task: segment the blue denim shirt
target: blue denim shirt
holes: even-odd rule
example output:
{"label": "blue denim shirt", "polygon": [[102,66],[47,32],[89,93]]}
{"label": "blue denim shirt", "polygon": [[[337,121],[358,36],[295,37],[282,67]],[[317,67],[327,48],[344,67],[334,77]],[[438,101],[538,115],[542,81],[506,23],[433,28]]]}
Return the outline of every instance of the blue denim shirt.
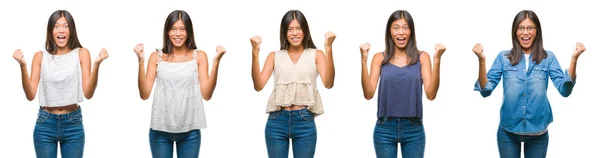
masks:
{"label": "blue denim shirt", "polygon": [[[503,100],[500,115],[500,127],[509,132],[517,134],[532,134],[544,132],[553,120],[552,111],[547,97],[548,81],[551,79],[555,87],[563,97],[568,97],[571,93],[575,83],[569,76],[567,71],[563,72],[556,58],[552,52],[546,50],[547,57],[538,64],[531,60],[531,56],[527,59],[523,56],[517,65],[511,65],[508,58],[509,50],[506,50],[499,53],[487,75],[488,82],[482,90],[478,81],[475,84],[474,90],[479,91],[483,97],[488,97],[503,78]],[[529,61],[529,66],[525,68],[525,59]]]}

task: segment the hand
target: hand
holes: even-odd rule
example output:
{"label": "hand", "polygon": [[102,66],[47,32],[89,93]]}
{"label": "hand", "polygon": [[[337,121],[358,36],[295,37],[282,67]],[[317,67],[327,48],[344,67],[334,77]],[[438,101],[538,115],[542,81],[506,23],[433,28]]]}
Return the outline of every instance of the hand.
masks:
{"label": "hand", "polygon": [[363,43],[365,44],[361,44],[360,47],[361,56],[362,61],[367,61],[368,59],[368,52],[370,48],[370,44],[368,43]]}
{"label": "hand", "polygon": [[214,60],[215,61],[220,61],[222,57],[226,52],[225,48],[221,45],[218,45],[216,48],[217,55],[216,53]]}
{"label": "hand", "polygon": [[480,43],[476,43],[472,50],[477,56],[480,60],[485,59],[485,57],[483,53],[483,48],[481,44]]}
{"label": "hand", "polygon": [[330,32],[325,33],[325,44],[326,48],[327,46],[331,47],[334,40],[335,40],[336,36],[333,32],[330,31]]}
{"label": "hand", "polygon": [[25,66],[26,64],[26,60],[24,60],[24,55],[20,49],[18,49],[13,53],[13,57],[21,66]]}
{"label": "hand", "polygon": [[141,43],[137,44],[134,48],[135,49],[133,49],[137,56],[139,61],[144,61],[145,58],[143,50],[144,49],[144,45]]}
{"label": "hand", "polygon": [[259,36],[254,36],[250,38],[250,41],[252,45],[253,50],[260,50],[260,45],[262,41],[262,38]]}
{"label": "hand", "polygon": [[446,48],[443,44],[439,43],[438,42],[435,46],[435,57],[439,59],[443,54],[445,52]]}
{"label": "hand", "polygon": [[95,62],[95,63],[99,64],[107,58],[108,58],[109,55],[108,54],[105,48],[102,48],[98,56],[96,57]]}
{"label": "hand", "polygon": [[576,48],[573,54],[573,57],[578,58],[586,49],[582,43],[578,42],[576,45]]}

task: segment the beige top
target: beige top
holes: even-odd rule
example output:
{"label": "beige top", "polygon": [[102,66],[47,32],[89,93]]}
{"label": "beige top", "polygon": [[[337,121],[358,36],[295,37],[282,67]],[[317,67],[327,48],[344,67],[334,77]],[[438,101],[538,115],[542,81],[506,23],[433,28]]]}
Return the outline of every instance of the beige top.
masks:
{"label": "beige top", "polygon": [[274,75],[274,88],[268,102],[266,113],[278,111],[283,107],[288,107],[292,105],[304,105],[308,106],[308,110],[317,115],[323,114],[324,113],[320,95],[316,87],[316,79],[318,75],[316,64],[316,49],[305,49],[298,60],[296,64],[293,63],[288,54],[287,50],[280,50],[275,53],[273,77]]}

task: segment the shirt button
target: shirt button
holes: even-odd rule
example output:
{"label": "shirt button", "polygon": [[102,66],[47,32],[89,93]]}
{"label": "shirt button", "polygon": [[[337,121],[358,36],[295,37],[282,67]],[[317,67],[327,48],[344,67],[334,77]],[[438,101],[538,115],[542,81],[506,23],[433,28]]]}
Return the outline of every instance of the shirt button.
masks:
{"label": "shirt button", "polygon": [[524,96],[527,96],[525,93]]}

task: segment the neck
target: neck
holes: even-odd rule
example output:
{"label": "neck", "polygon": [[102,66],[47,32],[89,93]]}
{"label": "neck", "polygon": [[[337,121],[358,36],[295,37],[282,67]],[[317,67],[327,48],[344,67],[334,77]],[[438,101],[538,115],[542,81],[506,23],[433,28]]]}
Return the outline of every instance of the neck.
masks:
{"label": "neck", "polygon": [[530,54],[531,52],[531,48],[527,48],[527,49],[524,48],[523,50],[524,54]]}
{"label": "neck", "polygon": [[57,55],[69,53],[71,51],[68,47],[64,46],[66,47],[59,47],[56,49],[56,53]]}
{"label": "neck", "polygon": [[288,52],[295,53],[300,53],[304,51],[304,47],[301,45],[297,46],[289,46],[287,50]]}
{"label": "neck", "polygon": [[185,55],[188,51],[189,50],[186,46],[182,46],[180,47],[173,47],[173,49],[172,54],[175,55]]}
{"label": "neck", "polygon": [[394,56],[406,56],[407,52],[406,54],[406,49],[400,48],[396,48],[394,52]]}

